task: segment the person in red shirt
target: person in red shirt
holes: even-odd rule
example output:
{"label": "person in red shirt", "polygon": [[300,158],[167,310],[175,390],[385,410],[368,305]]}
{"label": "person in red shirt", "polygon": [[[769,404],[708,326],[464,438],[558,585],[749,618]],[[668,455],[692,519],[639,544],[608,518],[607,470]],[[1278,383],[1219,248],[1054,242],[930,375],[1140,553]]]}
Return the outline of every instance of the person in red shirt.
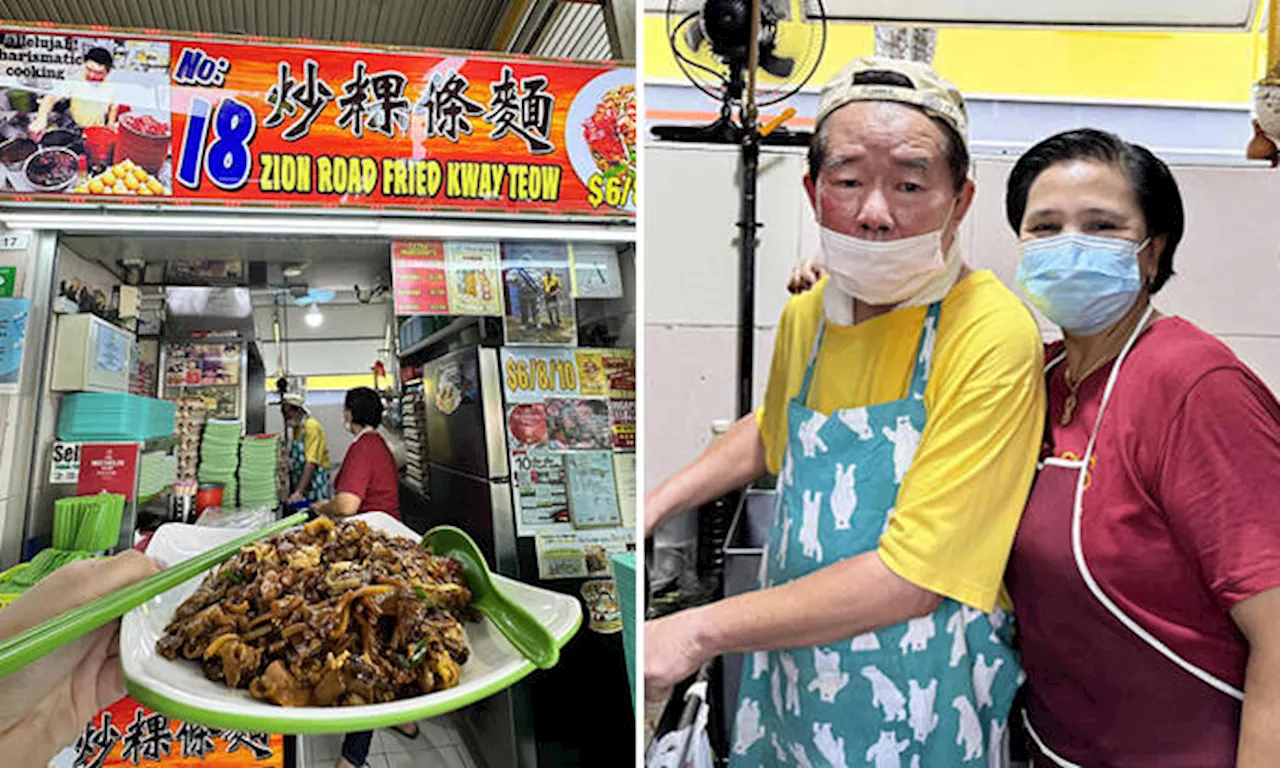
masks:
{"label": "person in red shirt", "polygon": [[400,519],[398,468],[394,456],[377,429],[382,420],[383,406],[380,396],[371,388],[361,387],[347,391],[344,403],[344,421],[348,430],[357,437],[348,449],[334,484],[336,493],[334,498],[315,507],[316,513],[336,517],[343,517],[368,512],[383,512]]}
{"label": "person in red shirt", "polygon": [[1006,214],[1021,242],[1018,282],[1032,304],[1063,329],[1065,339],[1047,349],[1048,414],[1042,460],[1014,545],[1006,580],[1016,611],[1028,688],[1024,718],[1037,767],[1079,765],[1136,768],[1219,768],[1277,765],[1280,747],[1280,520],[1273,505],[1280,492],[1280,406],[1264,384],[1223,343],[1182,318],[1163,316],[1149,302],[1173,274],[1173,255],[1185,227],[1181,197],[1169,167],[1144,148],[1098,130],[1077,130],[1050,137],[1019,158],[1007,183]]}
{"label": "person in red shirt", "polygon": [[[1015,715],[1028,733],[1034,767],[1213,768],[1274,766],[1280,753],[1280,521],[1273,504],[1280,493],[1280,405],[1262,381],[1221,342],[1184,319],[1159,314],[1149,301],[1173,275],[1173,255],[1185,229],[1182,199],[1171,170],[1148,150],[1108,133],[1085,129],[1058,134],[1036,145],[1018,160],[1007,182],[1006,215],[1022,246],[1017,281],[1031,303],[1063,330],[1064,340],[1046,348],[1047,421],[1039,470],[1014,543],[1005,582],[1015,609],[1026,682],[1026,708]],[[811,288],[822,271],[808,262],[794,271],[787,286],[793,293]]]}
{"label": "person in red shirt", "polygon": [[[394,456],[377,429],[381,422],[384,408],[380,396],[371,388],[361,387],[347,391],[344,403],[344,423],[356,439],[348,449],[335,481],[335,497],[314,507],[315,513],[337,518],[368,512],[384,512],[400,520],[398,468]],[[372,742],[372,731],[346,734],[336,768],[360,768],[365,765]],[[418,738],[421,732],[416,723],[407,723],[391,729],[411,740]]]}

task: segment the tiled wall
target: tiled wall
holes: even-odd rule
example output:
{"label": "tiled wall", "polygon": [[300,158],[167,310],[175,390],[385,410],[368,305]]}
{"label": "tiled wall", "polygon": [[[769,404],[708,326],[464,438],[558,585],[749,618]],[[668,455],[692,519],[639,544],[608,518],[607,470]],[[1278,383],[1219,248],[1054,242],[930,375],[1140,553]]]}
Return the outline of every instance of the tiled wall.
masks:
{"label": "tiled wall", "polygon": [[[648,144],[645,157],[645,311],[644,412],[645,490],[697,456],[709,441],[712,420],[734,417],[737,337],[737,277],[738,154],[735,148]],[[1175,259],[1176,276],[1157,297],[1158,309],[1185,317],[1223,339],[1275,390],[1280,390],[1280,171],[1242,167],[1175,166],[1187,213],[1187,233]],[[755,387],[759,394],[767,375],[774,329],[787,297],[784,280],[795,262],[815,252],[816,232],[800,181],[805,169],[802,151],[768,150],[761,162],[758,215],[763,223],[757,269]],[[973,265],[991,269],[1011,285],[1017,258],[1016,243],[1003,216],[1003,188],[1012,159],[978,159],[975,170],[979,193],[961,234]]]}

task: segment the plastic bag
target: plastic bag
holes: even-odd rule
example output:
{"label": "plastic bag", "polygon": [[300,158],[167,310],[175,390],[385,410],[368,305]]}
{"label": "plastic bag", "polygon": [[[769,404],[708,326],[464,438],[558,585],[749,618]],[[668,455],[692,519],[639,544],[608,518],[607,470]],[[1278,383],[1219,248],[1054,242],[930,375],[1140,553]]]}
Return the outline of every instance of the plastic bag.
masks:
{"label": "plastic bag", "polygon": [[689,687],[685,694],[685,713],[696,706],[691,722],[684,722],[687,718],[683,716],[679,727],[653,740],[646,755],[645,768],[714,768],[715,763],[707,730],[710,708],[706,700],[709,683],[704,679],[700,679]]}

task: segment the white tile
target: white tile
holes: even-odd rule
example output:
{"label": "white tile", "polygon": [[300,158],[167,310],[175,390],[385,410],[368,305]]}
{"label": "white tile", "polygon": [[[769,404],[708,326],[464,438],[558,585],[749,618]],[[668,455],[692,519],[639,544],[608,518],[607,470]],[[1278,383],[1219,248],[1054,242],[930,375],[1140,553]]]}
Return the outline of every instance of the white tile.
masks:
{"label": "white tile", "polygon": [[391,728],[378,730],[376,738],[382,742],[384,754],[401,754],[409,751],[412,742],[392,732]]}
{"label": "white tile", "polygon": [[366,762],[367,768],[388,768],[387,758],[381,755],[372,755],[371,753]]}
{"label": "white tile", "polygon": [[419,721],[419,725],[426,743],[438,748],[452,746],[461,743],[461,738],[454,721],[450,718],[437,718]]}
{"label": "white tile", "polygon": [[301,737],[309,751],[309,760],[317,765],[325,765],[329,762],[336,760],[341,751],[342,736],[334,734],[324,735],[305,736]]}
{"label": "white tile", "polygon": [[437,748],[424,745],[421,749],[409,753],[388,755],[383,758],[386,762],[386,768],[469,768],[468,764],[459,752],[456,747],[449,747]]}

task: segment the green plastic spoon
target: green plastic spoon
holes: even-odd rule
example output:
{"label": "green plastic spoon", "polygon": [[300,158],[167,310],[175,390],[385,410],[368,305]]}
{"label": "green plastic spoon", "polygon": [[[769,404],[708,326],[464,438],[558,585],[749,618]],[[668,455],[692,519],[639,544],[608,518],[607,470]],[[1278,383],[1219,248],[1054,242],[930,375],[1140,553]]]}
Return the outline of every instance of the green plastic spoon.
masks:
{"label": "green plastic spoon", "polygon": [[551,669],[559,661],[559,650],[550,632],[528,612],[511,601],[493,584],[491,573],[483,556],[474,542],[464,531],[452,526],[439,526],[428,531],[421,539],[422,546],[431,548],[436,555],[451,557],[461,562],[466,580],[473,597],[473,606],[490,620],[523,656],[540,669]]}

